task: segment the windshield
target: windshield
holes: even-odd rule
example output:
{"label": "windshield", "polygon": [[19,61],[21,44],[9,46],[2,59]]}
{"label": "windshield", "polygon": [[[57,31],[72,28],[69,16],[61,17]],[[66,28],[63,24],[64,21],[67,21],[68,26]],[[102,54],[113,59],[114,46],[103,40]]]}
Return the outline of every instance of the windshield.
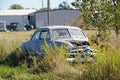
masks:
{"label": "windshield", "polygon": [[68,31],[68,29],[52,29],[52,38],[55,39],[59,39],[64,38],[62,39],[70,38],[71,37]]}
{"label": "windshield", "polygon": [[69,29],[69,31],[71,35],[72,36],[77,38],[82,37],[86,37],[84,33],[79,29]]}

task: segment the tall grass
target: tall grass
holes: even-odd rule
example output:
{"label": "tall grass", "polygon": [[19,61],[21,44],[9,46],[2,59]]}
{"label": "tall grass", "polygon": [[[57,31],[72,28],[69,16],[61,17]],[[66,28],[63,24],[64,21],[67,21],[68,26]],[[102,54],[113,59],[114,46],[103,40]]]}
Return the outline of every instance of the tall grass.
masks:
{"label": "tall grass", "polygon": [[[16,37],[12,38],[9,40],[3,37],[2,36],[0,43],[0,80],[8,79],[9,80],[27,80],[25,79],[32,80],[73,80],[119,80],[120,78],[120,47],[116,47],[119,46],[119,40],[114,38],[116,43],[114,44],[113,44],[111,39],[109,42],[106,42],[106,45],[110,44],[109,45],[109,46],[101,48],[97,46],[93,46],[93,48],[97,50],[97,52],[95,56],[95,62],[91,63],[70,63],[66,61],[66,52],[63,47],[52,49],[47,45],[45,43],[43,48],[46,54],[45,58],[40,58],[40,56],[33,56],[35,57],[29,56],[29,57],[24,55],[24,53],[22,53],[20,48],[21,44],[24,40],[27,40],[24,38],[16,39]],[[31,64],[31,65],[28,69],[28,65]],[[16,35],[18,35],[17,32]],[[9,34],[6,35],[9,36]],[[27,36],[29,36],[28,34]]]}
{"label": "tall grass", "polygon": [[119,80],[120,78],[119,74],[120,76],[120,64],[119,66],[120,62],[120,57],[119,59],[120,55],[120,50],[116,50],[112,49],[109,51],[104,50],[106,49],[100,49],[100,52],[96,54],[96,62],[91,65],[88,64],[84,66],[87,66],[85,67],[85,71],[83,71],[82,78],[83,80],[87,78],[87,79],[92,80]]}

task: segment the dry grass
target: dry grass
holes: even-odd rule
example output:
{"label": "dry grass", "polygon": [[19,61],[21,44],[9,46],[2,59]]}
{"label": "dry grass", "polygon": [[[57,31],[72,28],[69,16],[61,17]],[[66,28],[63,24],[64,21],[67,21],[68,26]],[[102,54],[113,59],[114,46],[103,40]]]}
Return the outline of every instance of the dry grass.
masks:
{"label": "dry grass", "polygon": [[[19,50],[16,50],[16,48],[20,47],[22,42],[30,39],[30,37],[33,33],[35,31],[21,31],[17,32],[0,32],[0,80],[27,80],[25,79],[32,80],[71,80],[115,80],[120,79],[119,74],[120,76],[120,60],[119,56],[120,50],[120,37],[118,38],[116,38],[114,32],[111,33],[110,40],[105,44],[109,44],[113,46],[108,50],[102,49],[98,47],[97,46],[98,53],[96,57],[96,61],[95,63],[87,64],[89,63],[82,64],[78,63],[72,64],[72,63],[70,64],[63,60],[66,58],[59,57],[58,53],[62,53],[60,49],[52,51],[53,52],[49,51],[49,55],[50,53],[54,53],[51,57],[51,54],[49,59],[49,57],[45,59],[45,62],[44,62],[37,64],[37,62],[34,62],[34,65],[32,68],[28,68],[27,69],[25,61],[20,67],[20,65],[16,67],[12,67],[8,65],[5,65],[1,63],[1,60],[5,60],[3,59],[10,54],[14,53],[13,56],[10,56],[9,59],[11,63],[13,57],[13,62],[16,62],[20,52]],[[96,33],[96,31],[85,31],[85,32],[89,38],[93,35],[97,34]],[[55,65],[54,69],[46,72],[37,72],[42,69],[43,69],[47,70],[52,68]],[[38,58],[33,58],[34,61]],[[54,59],[52,58],[53,56],[54,58]],[[47,59],[49,61],[46,61]]]}
{"label": "dry grass", "polygon": [[0,32],[0,40],[4,40],[3,39],[11,41],[14,40],[22,40],[29,39],[32,34],[33,34],[34,30],[32,31],[25,31],[11,32]]}

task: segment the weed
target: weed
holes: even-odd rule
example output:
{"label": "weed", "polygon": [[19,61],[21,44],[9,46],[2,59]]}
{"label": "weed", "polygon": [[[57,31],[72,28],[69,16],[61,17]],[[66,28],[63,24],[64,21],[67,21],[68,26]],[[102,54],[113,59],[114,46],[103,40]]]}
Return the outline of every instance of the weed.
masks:
{"label": "weed", "polygon": [[[85,64],[77,63],[69,63],[66,61],[66,57],[67,57],[65,49],[64,49],[62,45],[60,48],[54,48],[54,50],[50,48],[46,43],[43,48],[44,48],[46,55],[45,53],[45,58],[42,58],[41,60],[40,56],[27,56],[22,53],[20,48],[22,41],[24,41],[25,40],[25,34],[27,37],[29,33],[25,32],[21,34],[17,34],[20,32],[9,33],[5,32],[7,33],[1,33],[5,35],[1,38],[0,39],[0,80],[28,80],[45,80],[43,79],[50,80],[62,80],[60,79],[67,80],[120,80],[120,57],[119,38],[116,39],[114,36],[111,37],[109,41],[105,42],[105,47],[100,48],[99,46],[93,45],[92,45],[94,50],[95,48],[97,51],[95,56],[96,60],[95,62],[91,63],[83,63]],[[24,37],[20,38],[16,38],[17,36],[21,36],[20,35],[24,36]],[[14,37],[13,35],[18,35]],[[28,65],[28,63],[31,64],[31,65]],[[11,38],[11,39],[8,38],[12,37]]]}

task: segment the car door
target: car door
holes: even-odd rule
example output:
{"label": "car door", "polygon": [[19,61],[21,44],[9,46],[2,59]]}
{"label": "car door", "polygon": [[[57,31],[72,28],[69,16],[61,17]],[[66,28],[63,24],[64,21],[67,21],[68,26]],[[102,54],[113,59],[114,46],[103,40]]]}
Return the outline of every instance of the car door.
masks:
{"label": "car door", "polygon": [[40,47],[46,42],[49,44],[51,41],[50,37],[50,33],[49,29],[42,29],[40,33]]}
{"label": "car door", "polygon": [[42,47],[45,41],[48,43],[50,43],[50,34],[49,29],[45,29],[47,28],[43,29],[39,30],[41,31],[36,32],[31,40],[31,44],[34,48],[34,52],[38,54],[44,53],[43,52]]}
{"label": "car door", "polygon": [[38,44],[40,47],[40,30],[39,30],[35,32],[30,41],[28,45],[30,45],[29,48],[30,46],[29,51],[31,51],[31,54],[40,54],[40,49],[38,48]]}

